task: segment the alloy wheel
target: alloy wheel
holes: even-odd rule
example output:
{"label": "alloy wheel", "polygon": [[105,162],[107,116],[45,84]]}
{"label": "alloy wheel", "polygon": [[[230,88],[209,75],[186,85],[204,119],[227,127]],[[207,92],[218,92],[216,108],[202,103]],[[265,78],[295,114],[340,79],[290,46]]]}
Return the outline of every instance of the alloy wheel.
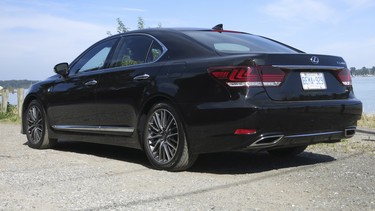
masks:
{"label": "alloy wheel", "polygon": [[29,136],[30,139],[29,140],[31,143],[36,144],[40,142],[40,141],[43,137],[44,124],[43,117],[41,111],[38,107],[34,105],[29,108],[26,119],[27,121],[27,132]]}
{"label": "alloy wheel", "polygon": [[175,118],[171,112],[166,109],[156,109],[152,115],[147,124],[147,141],[149,149],[154,160],[160,164],[164,164],[170,162],[175,156],[178,148],[179,142],[179,129]]}

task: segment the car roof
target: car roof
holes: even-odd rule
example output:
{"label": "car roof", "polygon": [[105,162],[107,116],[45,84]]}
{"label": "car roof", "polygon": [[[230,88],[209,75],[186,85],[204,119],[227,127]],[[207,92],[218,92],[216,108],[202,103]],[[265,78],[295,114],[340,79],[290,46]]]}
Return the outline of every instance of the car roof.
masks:
{"label": "car roof", "polygon": [[[151,28],[135,30],[130,31],[123,33],[117,34],[109,37],[107,38],[116,37],[120,37],[128,35],[137,34],[148,34],[160,39],[161,37],[168,36],[168,34],[174,34],[180,37],[181,36],[185,36],[187,35],[183,32],[191,31],[195,31],[200,32],[198,31],[207,32],[209,31],[214,32],[223,32],[230,33],[245,34],[259,37],[270,40],[283,45],[301,53],[305,53],[304,52],[300,50],[289,45],[285,44],[273,39],[267,37],[256,35],[250,33],[238,31],[228,30],[221,30],[205,28],[180,27],[169,28],[165,28],[161,27],[159,28]],[[167,33],[162,33],[165,32]]]}
{"label": "car roof", "polygon": [[120,36],[133,34],[138,33],[142,33],[151,34],[161,32],[175,32],[175,33],[187,31],[203,31],[222,32],[231,32],[236,33],[249,34],[249,33],[237,31],[229,30],[217,30],[206,28],[201,28],[183,27],[173,27],[171,28],[151,28],[134,30],[118,34],[114,35],[115,36]]}

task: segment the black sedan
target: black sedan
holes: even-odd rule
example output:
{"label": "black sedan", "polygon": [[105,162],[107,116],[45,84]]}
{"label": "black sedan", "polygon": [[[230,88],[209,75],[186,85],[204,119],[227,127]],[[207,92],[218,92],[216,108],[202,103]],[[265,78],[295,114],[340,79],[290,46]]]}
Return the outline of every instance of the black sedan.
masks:
{"label": "black sedan", "polygon": [[341,57],[325,55],[309,54],[269,38],[241,32],[223,30],[222,26],[218,25],[212,29],[170,29],[164,28],[133,31],[109,37],[98,42],[86,50],[71,63],[61,63],[56,65],[54,69],[57,74],[32,86],[24,101],[22,131],[27,137],[29,146],[38,149],[50,148],[56,145],[58,139],[81,141],[129,147],[144,150],[150,162],[155,168],[172,171],[185,170],[193,164],[199,154],[235,150],[265,150],[276,156],[292,156],[303,152],[309,144],[335,142],[354,135],[357,122],[362,113],[362,103],[354,96],[350,72],[345,62]]}

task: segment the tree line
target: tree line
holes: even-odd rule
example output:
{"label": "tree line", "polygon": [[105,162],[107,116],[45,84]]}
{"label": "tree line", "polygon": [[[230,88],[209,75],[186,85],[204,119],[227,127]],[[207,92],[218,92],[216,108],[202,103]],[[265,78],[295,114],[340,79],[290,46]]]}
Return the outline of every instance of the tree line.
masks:
{"label": "tree line", "polygon": [[374,76],[375,74],[375,66],[371,67],[373,68],[362,67],[361,69],[356,69],[355,67],[351,67],[350,70],[351,71],[351,75],[356,76],[370,76],[368,75]]}
{"label": "tree line", "polygon": [[39,81],[27,80],[0,80],[0,86],[4,88],[5,89],[13,90],[19,88],[23,88],[27,89],[33,84],[38,82]]}

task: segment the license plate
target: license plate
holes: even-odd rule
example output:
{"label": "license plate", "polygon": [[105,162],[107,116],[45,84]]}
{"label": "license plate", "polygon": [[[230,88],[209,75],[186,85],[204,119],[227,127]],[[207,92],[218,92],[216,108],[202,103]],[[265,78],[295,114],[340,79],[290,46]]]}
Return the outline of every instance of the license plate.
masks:
{"label": "license plate", "polygon": [[315,72],[314,73],[308,72],[301,72],[300,74],[302,85],[304,90],[322,90],[327,89],[325,80],[324,75],[323,73]]}

